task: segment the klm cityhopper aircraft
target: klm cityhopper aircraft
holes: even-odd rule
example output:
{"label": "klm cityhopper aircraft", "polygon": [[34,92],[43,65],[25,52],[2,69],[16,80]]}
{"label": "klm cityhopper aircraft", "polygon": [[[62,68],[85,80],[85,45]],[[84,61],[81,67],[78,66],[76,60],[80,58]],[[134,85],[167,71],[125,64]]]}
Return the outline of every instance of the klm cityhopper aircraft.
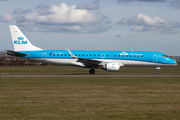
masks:
{"label": "klm cityhopper aircraft", "polygon": [[89,73],[90,74],[94,74],[96,68],[100,68],[104,70],[111,71],[119,71],[121,67],[126,66],[151,66],[156,67],[156,74],[159,74],[159,70],[161,66],[172,66],[177,65],[177,63],[166,55],[160,52],[140,51],[106,51],[84,50],[68,50],[70,49],[64,50],[45,50],[37,47],[31,44],[31,43],[26,37],[19,29],[18,27],[14,25],[10,25],[11,37],[12,35],[12,40],[14,47],[14,51],[10,50],[7,50],[7,54],[15,56],[28,58],[30,60],[45,63],[57,65],[68,65],[82,67],[86,68],[90,68]]}

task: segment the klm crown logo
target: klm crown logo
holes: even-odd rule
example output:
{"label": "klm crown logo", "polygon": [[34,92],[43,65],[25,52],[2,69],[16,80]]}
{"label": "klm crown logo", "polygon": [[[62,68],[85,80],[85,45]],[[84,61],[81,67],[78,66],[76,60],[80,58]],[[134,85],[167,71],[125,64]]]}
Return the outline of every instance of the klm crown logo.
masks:
{"label": "klm crown logo", "polygon": [[25,39],[23,38],[25,37],[21,37],[21,36],[16,39],[21,40]]}
{"label": "klm crown logo", "polygon": [[125,52],[121,52],[123,53],[120,53],[120,55],[127,55],[129,54]]}
{"label": "klm crown logo", "polygon": [[19,40],[14,40],[14,44],[27,44],[27,41],[24,41],[24,37],[20,37],[22,36],[16,38]]}

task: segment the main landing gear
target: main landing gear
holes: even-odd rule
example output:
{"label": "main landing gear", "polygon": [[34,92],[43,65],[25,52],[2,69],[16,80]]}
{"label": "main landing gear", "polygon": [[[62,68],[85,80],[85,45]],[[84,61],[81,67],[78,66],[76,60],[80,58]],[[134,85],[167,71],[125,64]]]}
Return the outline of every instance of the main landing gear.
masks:
{"label": "main landing gear", "polygon": [[89,72],[89,74],[94,74],[95,72],[95,70],[94,69],[90,69]]}
{"label": "main landing gear", "polygon": [[159,70],[162,69],[160,67],[156,67],[156,69],[155,73],[158,74],[159,74]]}

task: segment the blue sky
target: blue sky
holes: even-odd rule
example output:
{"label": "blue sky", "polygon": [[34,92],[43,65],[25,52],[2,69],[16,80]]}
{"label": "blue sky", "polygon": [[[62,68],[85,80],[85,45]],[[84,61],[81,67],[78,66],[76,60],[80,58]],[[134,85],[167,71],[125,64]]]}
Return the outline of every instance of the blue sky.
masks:
{"label": "blue sky", "polygon": [[158,51],[170,55],[180,55],[180,0],[91,0],[53,0],[49,1],[39,0],[30,0],[32,1],[24,0],[0,0],[0,30],[1,38],[0,51],[9,49],[13,50],[13,47],[9,29],[9,25],[16,25],[23,31],[26,36],[34,45],[44,49],[68,49],[75,50],[73,49],[84,50],[86,49],[91,50],[115,50],[154,51]]}

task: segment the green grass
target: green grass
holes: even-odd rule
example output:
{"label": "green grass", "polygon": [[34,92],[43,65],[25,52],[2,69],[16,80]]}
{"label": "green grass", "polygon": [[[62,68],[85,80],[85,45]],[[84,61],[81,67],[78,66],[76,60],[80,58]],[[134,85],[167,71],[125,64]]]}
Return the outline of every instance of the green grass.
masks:
{"label": "green grass", "polygon": [[53,119],[72,120],[86,119],[93,120],[107,120],[111,119],[116,120],[161,120],[178,120],[180,117],[180,77],[0,77],[0,119],[4,120],[8,119],[12,120],[26,119],[49,120]]}
{"label": "green grass", "polygon": [[[69,66],[64,67],[62,66],[12,66],[4,67],[0,66],[0,74],[6,73],[13,74],[56,74],[89,74],[89,69],[85,68],[81,68]],[[104,70],[100,69],[96,69],[96,73],[94,74],[154,74],[155,72],[155,67],[122,67],[119,72],[108,72]],[[180,65],[176,65],[178,66],[170,67],[162,67],[160,70],[160,74],[180,74]]]}

